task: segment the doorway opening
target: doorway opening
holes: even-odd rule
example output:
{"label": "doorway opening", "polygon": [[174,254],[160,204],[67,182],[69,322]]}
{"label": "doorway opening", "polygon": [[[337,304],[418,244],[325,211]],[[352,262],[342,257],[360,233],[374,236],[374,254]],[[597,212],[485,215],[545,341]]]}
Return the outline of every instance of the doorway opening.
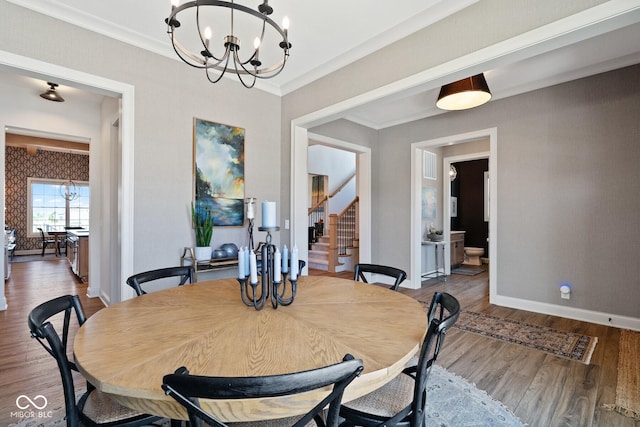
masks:
{"label": "doorway opening", "polygon": [[[438,209],[437,226],[442,229],[445,236],[451,236],[451,215],[452,205],[451,182],[449,173],[452,163],[483,158],[488,158],[492,179],[489,183],[489,192],[491,196],[488,203],[489,227],[489,241],[488,251],[491,255],[490,284],[490,300],[496,296],[496,276],[498,257],[496,250],[497,216],[497,155],[497,128],[490,128],[482,130],[425,141],[412,144],[412,173],[411,216],[412,220],[411,231],[411,286],[416,289],[421,286],[422,268],[422,246],[423,234],[422,207],[423,153],[426,149],[437,153],[442,159],[442,170],[438,177],[440,181],[436,197]],[[444,250],[444,274],[451,275],[451,245],[447,238]],[[483,145],[482,141],[486,141],[487,145]]]}
{"label": "doorway opening", "polygon": [[[100,226],[89,243],[91,255],[89,270],[93,272],[87,291],[88,296],[101,298],[106,305],[114,302],[112,290],[119,286],[122,292],[118,300],[133,297],[133,290],[126,290],[125,278],[132,274],[133,247],[132,239],[124,239],[120,236],[133,235],[133,188],[122,186],[121,182],[133,182],[133,156],[134,88],[130,85],[30,58],[0,51],[0,65],[7,74],[30,77],[45,81],[57,81],[62,85],[112,98],[119,113],[121,144],[119,160],[120,177],[117,181],[119,198],[115,200],[102,194],[103,184],[114,183],[104,171],[114,159],[105,159],[103,147],[109,142],[107,137],[104,142],[91,145],[90,166],[90,181],[92,186],[96,184],[96,189],[92,188],[91,194],[90,223]],[[107,277],[104,273],[110,270],[113,255],[104,250],[103,245],[107,240],[120,242],[115,262],[120,265],[119,277]],[[110,205],[115,203],[118,207],[118,218],[109,218],[103,211],[105,204]],[[16,115],[3,115],[2,126],[11,124],[24,127]],[[2,154],[3,178],[5,166],[4,152],[6,147],[4,132],[0,136],[0,150]],[[0,294],[0,311],[7,308],[6,297],[3,290]]]}

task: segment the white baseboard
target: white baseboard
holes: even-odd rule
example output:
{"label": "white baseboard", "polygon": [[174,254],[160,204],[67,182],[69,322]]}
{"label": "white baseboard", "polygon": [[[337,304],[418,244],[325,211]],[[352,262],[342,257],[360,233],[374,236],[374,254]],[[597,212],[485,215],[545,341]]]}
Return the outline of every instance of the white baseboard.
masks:
{"label": "white baseboard", "polygon": [[490,298],[490,303],[501,306],[550,315],[619,328],[640,331],[640,318],[636,318],[614,314],[562,306],[503,296],[495,295]]}

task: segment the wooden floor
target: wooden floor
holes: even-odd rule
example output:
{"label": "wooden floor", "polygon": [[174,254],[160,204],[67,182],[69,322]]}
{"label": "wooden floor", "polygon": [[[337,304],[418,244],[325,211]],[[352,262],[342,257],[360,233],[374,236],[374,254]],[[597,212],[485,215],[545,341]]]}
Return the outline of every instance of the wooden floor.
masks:
{"label": "wooden floor", "polygon": [[[403,293],[424,301],[429,301],[434,291],[446,291],[457,297],[464,309],[580,333],[597,336],[599,340],[589,366],[565,360],[542,352],[453,329],[448,333],[439,364],[474,383],[510,408],[524,422],[531,426],[593,426],[640,427],[640,423],[612,412],[604,411],[601,405],[614,402],[618,355],[619,329],[495,306],[488,304],[488,274],[484,273],[476,276],[451,275],[446,282],[429,281],[419,290],[400,289]],[[29,337],[26,319],[30,310],[39,303],[60,295],[69,294],[80,295],[86,314],[90,316],[103,307],[99,299],[86,297],[87,285],[76,281],[64,259],[51,259],[44,261],[13,263],[11,278],[5,282],[5,291],[9,307],[0,313],[0,427],[16,421],[10,413],[16,411],[15,400],[21,394],[47,396],[50,408],[63,405],[59,373],[54,361],[37,342]],[[351,278],[351,273],[343,273],[337,276]],[[310,274],[327,274],[313,270]]]}

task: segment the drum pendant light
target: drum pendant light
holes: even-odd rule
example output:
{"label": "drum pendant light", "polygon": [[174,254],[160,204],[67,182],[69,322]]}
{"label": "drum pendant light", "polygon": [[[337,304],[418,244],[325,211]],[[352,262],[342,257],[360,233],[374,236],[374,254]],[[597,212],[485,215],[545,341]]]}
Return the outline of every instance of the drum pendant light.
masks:
{"label": "drum pendant light", "polygon": [[436,105],[439,108],[445,110],[463,110],[479,106],[489,101],[492,96],[485,78],[483,74],[479,74],[442,86]]}

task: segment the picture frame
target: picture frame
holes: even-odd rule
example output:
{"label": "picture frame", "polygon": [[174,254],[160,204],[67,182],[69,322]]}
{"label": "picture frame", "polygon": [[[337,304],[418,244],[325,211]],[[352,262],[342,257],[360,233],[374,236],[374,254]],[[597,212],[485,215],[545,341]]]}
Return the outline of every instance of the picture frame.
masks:
{"label": "picture frame", "polygon": [[421,206],[422,216],[423,219],[428,219],[435,220],[437,215],[437,189],[430,187],[422,187],[422,202]]}
{"label": "picture frame", "polygon": [[193,197],[195,209],[199,210],[203,209],[212,211],[214,215],[214,226],[242,226],[244,222],[244,203],[245,193],[244,170],[244,154],[245,132],[243,128],[218,123],[194,117],[193,128]]}

